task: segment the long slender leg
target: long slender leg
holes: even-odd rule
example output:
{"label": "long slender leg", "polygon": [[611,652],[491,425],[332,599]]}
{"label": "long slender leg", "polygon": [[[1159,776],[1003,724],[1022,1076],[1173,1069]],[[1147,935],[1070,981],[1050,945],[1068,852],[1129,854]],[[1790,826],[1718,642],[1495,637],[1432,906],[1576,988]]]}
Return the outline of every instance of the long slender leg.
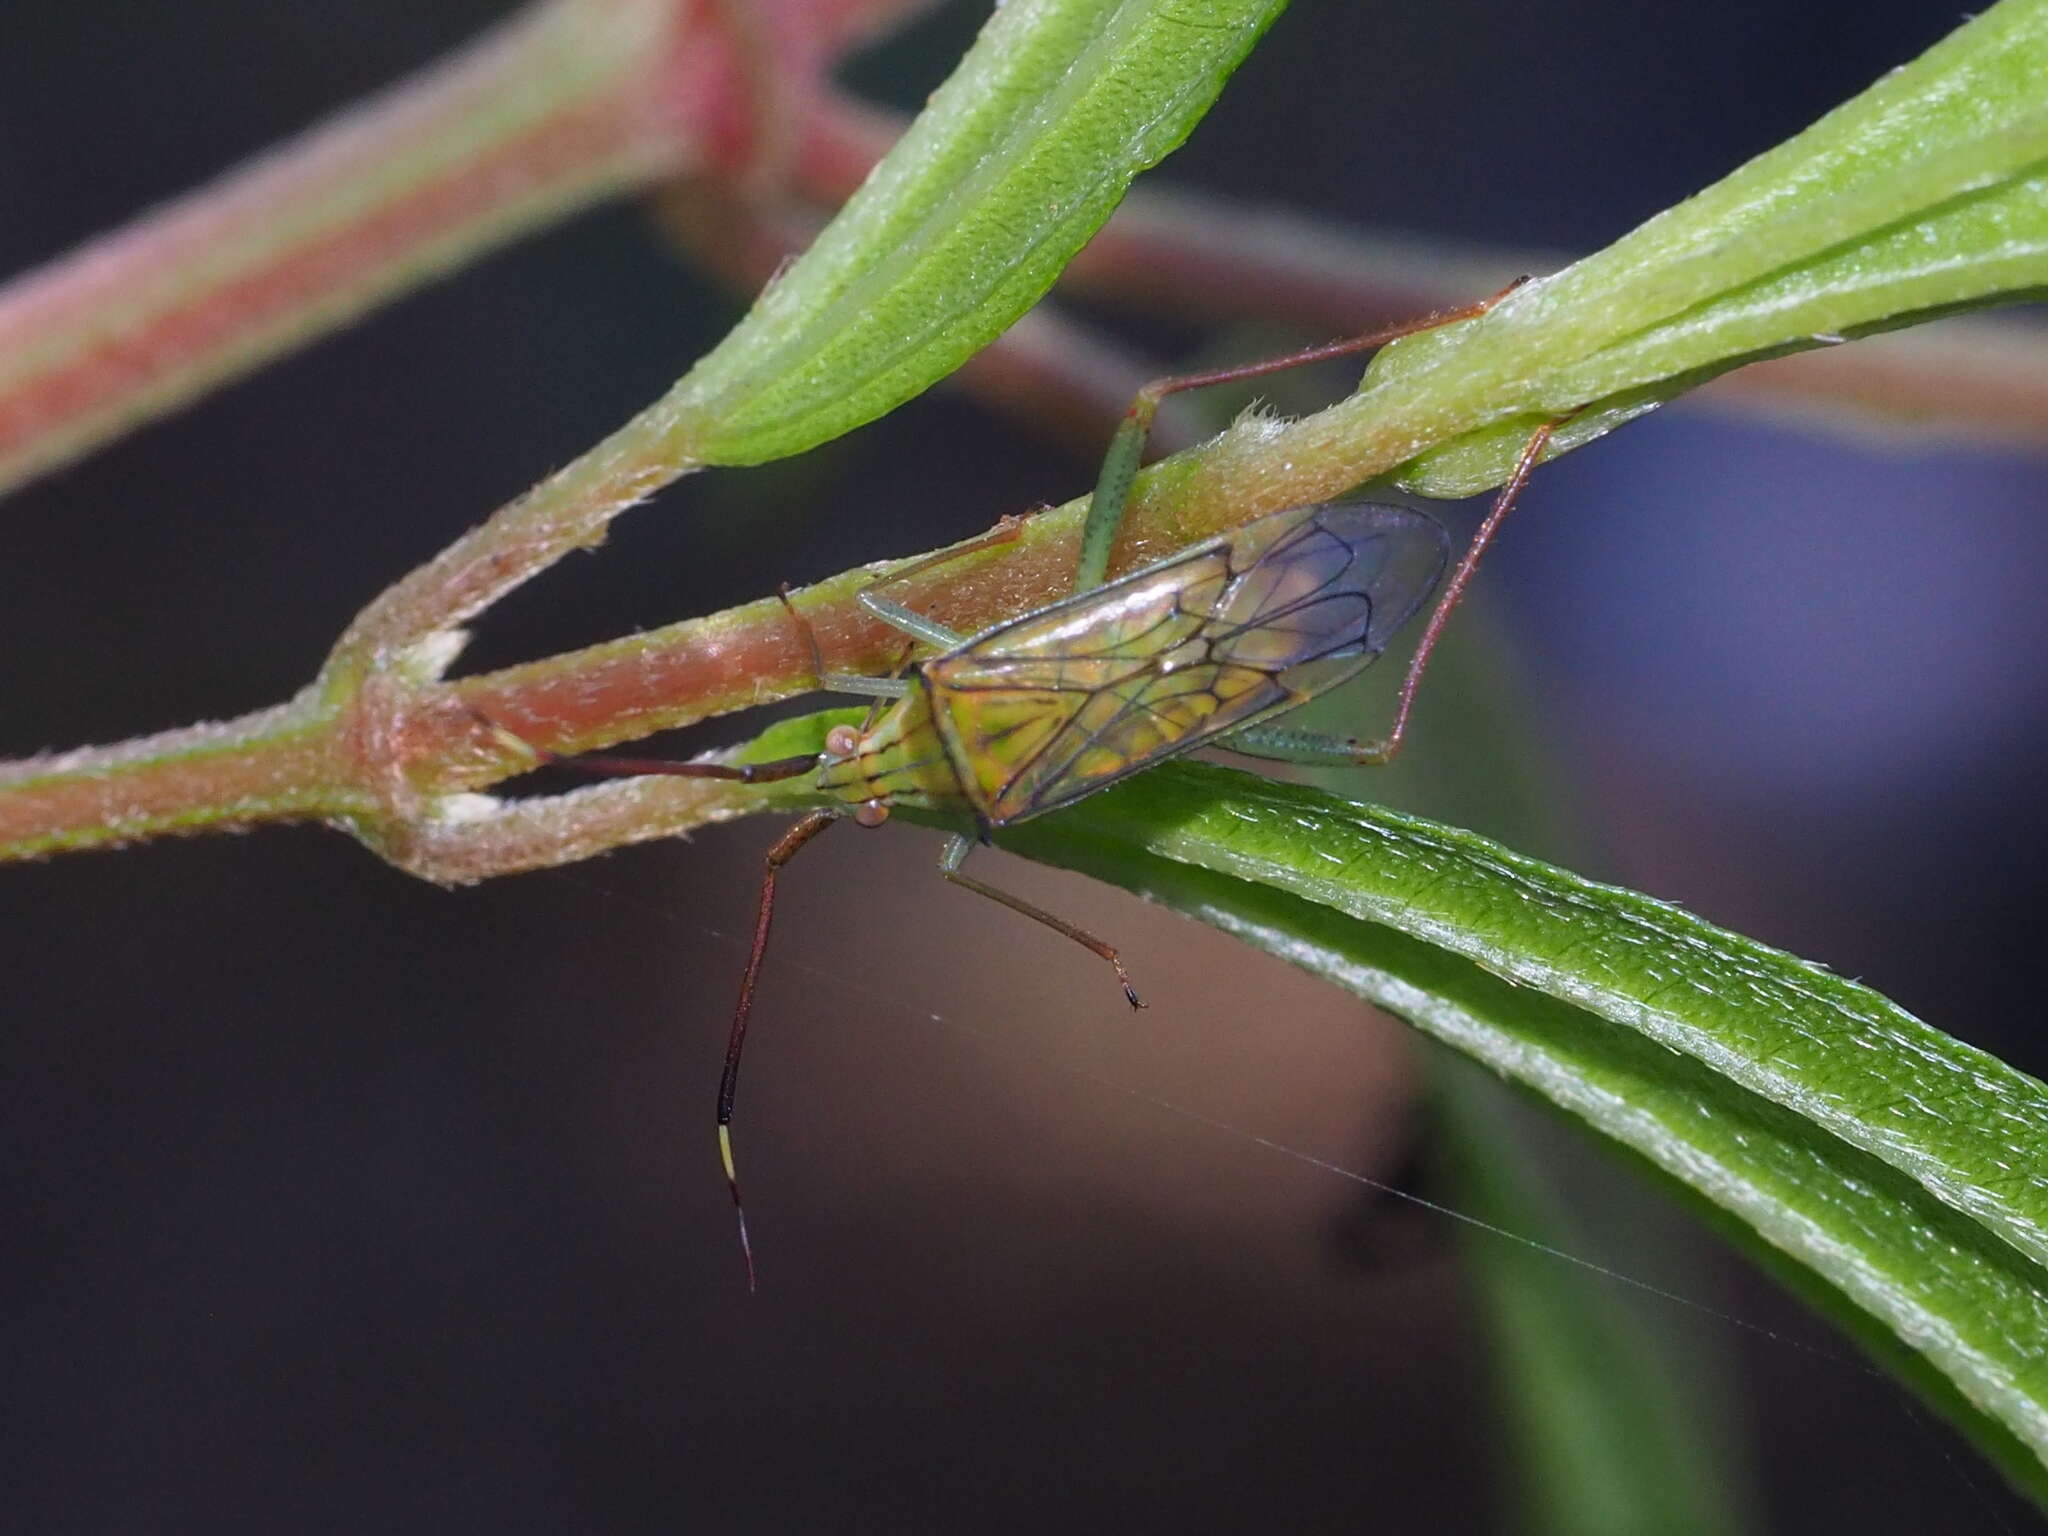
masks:
{"label": "long slender leg", "polygon": [[778,598],[811,656],[816,685],[820,690],[849,693],[880,701],[907,696],[912,684],[898,677],[879,678],[858,674],[831,672],[825,668],[822,650],[811,622],[798,610],[791,598],[789,585],[785,582],[778,590]]}
{"label": "long slender leg", "polygon": [[875,699],[878,703],[908,696],[916,685],[910,680],[899,677],[884,677],[828,672],[819,676],[820,687],[826,691],[846,693]]}
{"label": "long slender leg", "polygon": [[807,844],[839,818],[833,810],[812,811],[794,824],[766,855],[753,940],[729,1034],[717,1101],[716,1122],[720,1155],[734,1206],[750,1291],[757,1287],[757,1275],[740,1196],[730,1130],[744,1045],[755,992],[771,932],[776,884],[779,871]]}
{"label": "long slender leg", "polygon": [[972,838],[963,835],[952,837],[942,855],[940,867],[942,875],[953,883],[999,903],[1050,928],[1090,950],[1111,964],[1129,1004],[1134,1009],[1145,1007],[1134,987],[1116,949],[1096,936],[1014,895],[964,875],[960,869],[976,845]]}
{"label": "long slender leg", "polygon": [[1074,590],[1080,594],[1103,584],[1113,546],[1159,405],[1167,395],[1229,382],[1237,382],[1377,348],[1402,337],[1481,315],[1525,282],[1525,277],[1485,300],[1467,306],[1435,312],[1421,318],[1265,360],[1210,371],[1163,377],[1146,384],[1137,394],[1114,435],[1103,462],[1085,524]]}
{"label": "long slender leg", "polygon": [[903,605],[863,588],[857,600],[875,617],[940,652],[950,651],[960,644],[964,636],[933,620],[926,618]]}
{"label": "long slender leg", "polygon": [[[771,931],[777,875],[802,847],[839,819],[839,811],[820,808],[799,819],[765,856],[754,935],[730,1029],[717,1100],[716,1122],[720,1156],[733,1201],[750,1291],[756,1287],[757,1275],[739,1192],[730,1128],[748,1022]],[[729,765],[598,755],[570,757],[534,746],[485,718],[497,735],[543,761],[600,776],[625,777],[654,776],[707,777],[762,782],[799,776],[818,767],[817,753],[752,765]]]}
{"label": "long slender leg", "polygon": [[1402,746],[1415,697],[1428,662],[1452,614],[1471,582],[1481,561],[1545,451],[1553,433],[1568,417],[1544,423],[1533,433],[1435,603],[1399,688],[1393,723],[1385,736],[1370,743],[1284,727],[1256,726],[1237,733],[1221,743],[1226,749],[1266,759],[1304,764],[1377,766],[1390,762]]}
{"label": "long slender leg", "polygon": [[928,570],[984,550],[1013,542],[1020,536],[1025,520],[1018,515],[1006,515],[985,535],[919,559],[879,577],[859,590],[856,600],[876,618],[942,651],[955,648],[963,636],[879,594],[878,588],[914,577]]}
{"label": "long slender leg", "polygon": [[599,754],[568,756],[529,746],[534,755],[549,764],[600,777],[675,776],[734,780],[749,784],[770,783],[801,776],[818,767],[818,754],[808,754],[754,764],[734,765]]}
{"label": "long slender leg", "polygon": [[1361,743],[1355,739],[1281,726],[1255,726],[1240,731],[1224,739],[1220,744],[1226,751],[1264,760],[1307,766],[1358,766]]}
{"label": "long slender leg", "polygon": [[1501,485],[1488,512],[1441,592],[1410,661],[1398,693],[1394,719],[1387,735],[1375,742],[1358,744],[1352,761],[1365,765],[1378,765],[1391,761],[1401,747],[1415,697],[1428,662],[1450,618],[1470,584],[1484,556],[1543,455],[1555,430],[1567,417],[1543,423],[1532,433],[1507,480]]}
{"label": "long slender leg", "polygon": [[[775,782],[800,776],[818,767],[819,754],[808,754],[753,764],[734,765],[601,753],[569,755],[541,747],[503,726],[481,710],[471,711],[499,740],[542,763],[570,769],[596,777],[672,776],[717,779],[753,784]],[[821,657],[813,629],[790,602],[786,587],[779,594],[785,608],[811,653],[816,671]],[[883,686],[855,691],[892,697],[898,692],[891,680],[874,680]]]}

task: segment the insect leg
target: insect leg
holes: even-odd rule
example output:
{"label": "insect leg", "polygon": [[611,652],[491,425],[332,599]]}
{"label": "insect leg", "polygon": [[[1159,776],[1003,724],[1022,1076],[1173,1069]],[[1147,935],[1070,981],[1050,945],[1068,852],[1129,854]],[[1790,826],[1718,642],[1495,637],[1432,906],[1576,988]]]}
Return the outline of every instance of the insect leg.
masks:
{"label": "insect leg", "polygon": [[1079,593],[1092,590],[1104,583],[1114,542],[1142,459],[1144,446],[1162,399],[1173,393],[1254,378],[1379,347],[1402,337],[1482,315],[1528,279],[1523,278],[1483,301],[1269,359],[1205,372],[1167,376],[1150,382],[1139,391],[1117,429],[1103,461],[1084,528],[1074,590]]}
{"label": "insect leg", "polygon": [[1393,724],[1385,736],[1370,743],[1282,726],[1253,726],[1221,741],[1226,750],[1266,759],[1308,765],[1382,765],[1392,760],[1402,746],[1413,702],[1428,661],[1452,613],[1466,591],[1481,560],[1543,454],[1554,431],[1567,417],[1544,423],[1530,437],[1508,479],[1501,486],[1488,513],[1439,596],[1399,688]]}
{"label": "insect leg", "polygon": [[1570,417],[1561,417],[1544,423],[1532,433],[1507,480],[1501,485],[1488,512],[1438,598],[1400,686],[1393,723],[1386,736],[1371,743],[1356,743],[1351,761],[1361,765],[1379,765],[1391,761],[1402,745],[1413,701],[1429,659],[1451,615],[1470,584],[1480,562],[1543,455],[1555,430]]}
{"label": "insect leg", "polygon": [[1114,947],[1084,930],[1014,895],[964,875],[960,869],[976,845],[972,838],[962,835],[951,838],[941,857],[940,871],[947,880],[999,903],[1050,928],[1090,950],[1111,964],[1129,1004],[1135,1009],[1145,1007],[1134,987]]}
{"label": "insect leg", "polygon": [[1224,738],[1217,744],[1224,750],[1250,757],[1305,766],[1353,766],[1358,764],[1361,743],[1353,739],[1281,726],[1252,726]]}
{"label": "insect leg", "polygon": [[821,690],[847,693],[879,700],[906,697],[913,685],[897,677],[872,677],[865,674],[835,672],[825,669],[822,651],[814,628],[792,601],[787,583],[778,589],[778,597],[811,655],[816,686]]}
{"label": "insect leg", "polygon": [[729,1034],[726,1056],[718,1093],[716,1119],[720,1156],[732,1196],[750,1291],[757,1286],[756,1268],[744,1217],[731,1142],[730,1129],[745,1038],[755,992],[771,931],[777,875],[796,853],[839,818],[833,810],[812,811],[794,824],[766,855],[753,940]]}
{"label": "insect leg", "polygon": [[802,776],[818,767],[818,754],[808,754],[753,764],[734,765],[599,754],[569,756],[533,749],[544,762],[601,777],[673,776],[734,780],[749,784],[769,783]]}
{"label": "insect leg", "polygon": [[856,598],[874,617],[940,650],[952,650],[965,637],[879,594],[878,588],[912,578],[938,566],[992,548],[1015,541],[1020,536],[1025,519],[1007,514],[987,534],[922,558],[884,574],[860,589]]}
{"label": "insect leg", "polygon": [[827,691],[847,693],[880,701],[907,697],[916,685],[912,681],[898,677],[878,677],[861,674],[829,673],[820,676],[820,687]]}
{"label": "insect leg", "polygon": [[950,651],[959,645],[964,637],[952,630],[868,589],[863,589],[858,596],[860,604],[878,619],[940,651]]}

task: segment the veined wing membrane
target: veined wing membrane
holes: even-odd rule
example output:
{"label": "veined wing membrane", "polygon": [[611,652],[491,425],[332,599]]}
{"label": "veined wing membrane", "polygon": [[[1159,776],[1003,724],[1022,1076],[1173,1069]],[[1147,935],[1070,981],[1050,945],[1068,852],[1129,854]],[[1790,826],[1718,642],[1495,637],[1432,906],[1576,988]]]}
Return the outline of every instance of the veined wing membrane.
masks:
{"label": "veined wing membrane", "polygon": [[[1099,588],[986,633],[924,667],[935,722],[962,781],[989,821],[1001,825],[1053,808],[1127,774],[1284,709],[1369,663],[1431,592],[1446,562],[1447,538],[1433,519],[1405,508],[1361,504],[1299,508],[1276,513]],[[1300,668],[1354,658],[1355,667],[1316,666],[1312,689]]]}
{"label": "veined wing membrane", "polygon": [[[1288,513],[1259,520],[1240,531],[1238,562],[1244,573],[1232,582],[1215,619],[1224,628],[1212,638],[1218,659],[1277,671],[1357,651],[1376,657],[1435,589],[1448,558],[1448,541],[1440,525],[1423,513],[1399,506],[1358,503],[1300,509],[1308,514],[1288,526],[1279,526]],[[1332,644],[1335,637],[1347,635],[1351,644]]]}

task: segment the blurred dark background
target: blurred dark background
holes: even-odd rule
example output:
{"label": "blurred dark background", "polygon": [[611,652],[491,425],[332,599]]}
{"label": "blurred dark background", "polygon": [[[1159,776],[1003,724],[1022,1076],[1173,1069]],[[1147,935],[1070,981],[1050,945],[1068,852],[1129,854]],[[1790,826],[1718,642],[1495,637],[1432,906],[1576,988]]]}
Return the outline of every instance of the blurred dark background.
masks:
{"label": "blurred dark background", "polygon": [[[739,1127],[764,1286],[747,1295],[709,1136],[710,1099],[767,824],[751,823],[571,869],[451,893],[406,880],[333,832],[280,829],[0,870],[6,1262],[0,1273],[9,1522],[19,1530],[1244,1530],[1515,1530],[1489,1482],[1501,1431],[1450,1225],[1178,1110],[1425,1190],[1430,1162],[1407,1032],[1214,935],[1064,878],[1005,865],[1000,878],[1118,940],[1154,1006],[1129,1019],[1084,955],[938,883],[929,833],[836,834],[792,872]],[[2012,454],[1860,443],[1677,407],[1544,471],[1484,583],[1528,722],[1569,796],[1576,862],[1869,981],[1938,1024],[2039,1072],[2048,1060],[2027,970],[2043,914],[2043,463]],[[101,741],[275,703],[303,684],[352,612],[403,571],[652,399],[733,321],[738,304],[678,260],[635,206],[613,206],[522,244],[11,498],[1,586],[0,753]],[[1800,127],[1960,20],[1928,4],[1732,0],[1710,7],[1398,0],[1294,7],[1161,178],[1382,228],[1519,249],[1590,250]],[[17,0],[0,66],[0,270],[26,269],[437,56],[510,8],[480,3],[73,5]],[[684,616],[982,528],[1003,512],[1076,494],[1091,471],[944,389],[797,462],[688,480],[486,618],[467,667],[492,666]],[[2035,1525],[1989,1470],[1797,1306],[1556,1133],[1607,1262],[1701,1302],[1646,1313],[1732,1384],[1737,1459],[1756,1480],[1759,1530],[2005,1531]],[[854,69],[862,88],[907,106],[939,79],[982,13],[956,4]],[[1213,335],[1151,325],[1134,335],[1164,366]],[[1424,704],[1417,731],[1452,731],[1451,694]],[[1624,1288],[1586,1276],[1599,1305],[1636,1305]],[[1493,833],[1484,796],[1448,812]]]}

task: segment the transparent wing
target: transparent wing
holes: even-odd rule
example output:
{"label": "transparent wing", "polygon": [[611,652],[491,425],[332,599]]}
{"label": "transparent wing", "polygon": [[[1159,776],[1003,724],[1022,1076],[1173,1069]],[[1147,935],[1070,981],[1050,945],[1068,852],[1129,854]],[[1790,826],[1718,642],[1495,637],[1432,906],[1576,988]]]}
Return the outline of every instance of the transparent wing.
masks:
{"label": "transparent wing", "polygon": [[[1341,655],[1379,655],[1396,631],[1422,606],[1441,578],[1450,550],[1442,527],[1423,513],[1399,506],[1357,503],[1315,507],[1256,521],[1242,531],[1258,544],[1244,551],[1251,563],[1229,586],[1214,617],[1219,628],[1212,641],[1218,659],[1281,670]],[[1265,535],[1265,525],[1297,516],[1299,520]]]}
{"label": "transparent wing", "polygon": [[1434,520],[1406,508],[1354,503],[1278,512],[1098,589],[987,632],[923,668],[935,721],[963,784],[989,821],[1003,825],[1063,804],[1129,773],[1291,706],[1369,663],[1430,593],[1444,568],[1449,541]]}

